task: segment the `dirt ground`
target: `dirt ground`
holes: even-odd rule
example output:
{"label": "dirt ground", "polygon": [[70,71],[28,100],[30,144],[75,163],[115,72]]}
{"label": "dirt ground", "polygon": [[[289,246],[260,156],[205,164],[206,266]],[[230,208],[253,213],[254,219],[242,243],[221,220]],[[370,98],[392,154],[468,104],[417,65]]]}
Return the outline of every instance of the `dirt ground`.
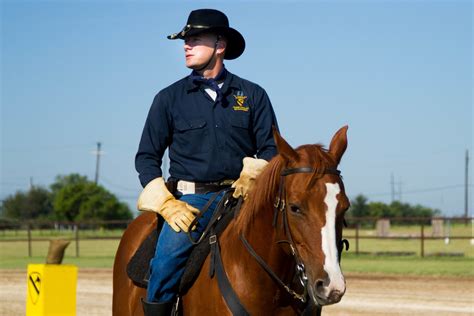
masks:
{"label": "dirt ground", "polygon": [[[340,304],[323,308],[323,315],[438,315],[474,315],[474,278],[452,278],[385,276],[376,275],[346,274],[347,291]],[[78,278],[77,295],[77,315],[111,315],[112,279],[112,271],[108,269],[80,269]],[[26,270],[0,270],[0,315],[8,316],[25,315],[27,287],[26,282]]]}

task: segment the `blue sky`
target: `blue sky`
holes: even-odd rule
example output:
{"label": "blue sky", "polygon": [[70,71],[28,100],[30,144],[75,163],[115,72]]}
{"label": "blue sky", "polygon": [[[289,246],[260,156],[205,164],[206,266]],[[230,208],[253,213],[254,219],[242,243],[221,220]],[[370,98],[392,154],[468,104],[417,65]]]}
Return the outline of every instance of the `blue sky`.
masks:
{"label": "blue sky", "polygon": [[[104,154],[101,158],[99,182],[132,206],[141,189],[134,167],[134,157],[145,118],[154,96],[159,90],[187,75],[181,41],[168,41],[165,36],[181,30],[190,11],[199,8],[217,8],[227,13],[231,25],[242,33],[247,43],[246,51],[238,60],[225,62],[229,70],[264,87],[269,94],[278,118],[282,135],[294,146],[309,143],[328,144],[334,132],[345,124],[349,125],[349,146],[341,165],[348,195],[352,198],[361,193],[373,201],[391,202],[391,175],[394,175],[396,195],[406,202],[440,209],[446,215],[461,215],[464,211],[464,153],[469,150],[473,170],[472,39],[472,2],[466,1],[189,1],[5,1],[1,2],[1,111],[0,200],[19,190],[28,190],[30,184],[49,186],[57,175],[76,172],[94,179],[96,142],[101,141]],[[470,176],[470,208],[472,216],[472,170]]]}

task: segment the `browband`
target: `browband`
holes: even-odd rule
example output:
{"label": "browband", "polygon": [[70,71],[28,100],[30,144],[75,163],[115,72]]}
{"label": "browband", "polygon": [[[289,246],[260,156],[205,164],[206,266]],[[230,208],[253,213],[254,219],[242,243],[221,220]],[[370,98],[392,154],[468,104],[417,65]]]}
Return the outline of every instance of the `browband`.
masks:
{"label": "browband", "polygon": [[285,169],[281,172],[281,176],[285,176],[297,173],[307,173],[326,174],[331,174],[335,175],[340,176],[341,171],[335,168],[331,168],[317,169],[309,167],[300,167],[298,168],[289,168]]}

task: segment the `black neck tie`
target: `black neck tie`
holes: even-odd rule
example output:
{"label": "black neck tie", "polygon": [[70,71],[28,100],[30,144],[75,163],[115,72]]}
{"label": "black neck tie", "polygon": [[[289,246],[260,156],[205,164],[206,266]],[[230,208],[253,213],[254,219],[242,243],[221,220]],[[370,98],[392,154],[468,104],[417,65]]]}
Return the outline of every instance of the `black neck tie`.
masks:
{"label": "black neck tie", "polygon": [[224,67],[215,78],[205,78],[199,75],[193,71],[192,75],[191,73],[191,78],[193,82],[204,85],[210,88],[217,93],[215,102],[219,104],[222,102],[223,97],[221,88],[219,86],[219,82],[221,82],[225,79],[226,73],[226,71]]}

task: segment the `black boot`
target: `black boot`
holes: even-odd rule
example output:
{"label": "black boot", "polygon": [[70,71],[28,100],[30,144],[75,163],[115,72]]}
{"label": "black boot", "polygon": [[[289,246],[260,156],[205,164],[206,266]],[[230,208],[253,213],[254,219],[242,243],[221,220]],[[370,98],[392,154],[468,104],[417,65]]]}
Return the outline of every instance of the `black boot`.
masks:
{"label": "black boot", "polygon": [[149,302],[145,301],[142,297],[142,304],[145,316],[170,316],[172,312],[173,304],[173,302],[160,303],[154,302]]}

